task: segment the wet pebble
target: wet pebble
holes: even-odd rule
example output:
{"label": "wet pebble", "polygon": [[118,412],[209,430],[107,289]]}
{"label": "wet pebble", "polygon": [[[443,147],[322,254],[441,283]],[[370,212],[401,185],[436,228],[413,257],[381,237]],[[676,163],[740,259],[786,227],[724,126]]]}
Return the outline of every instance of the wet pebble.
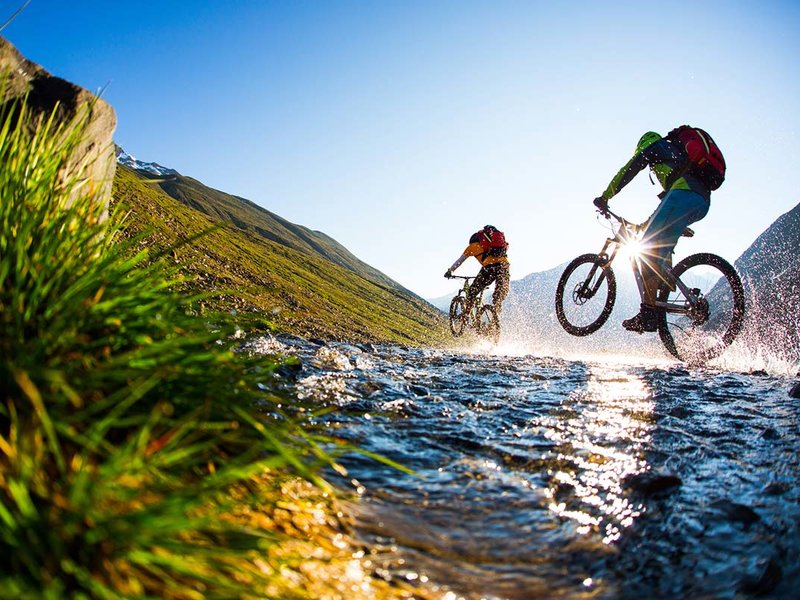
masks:
{"label": "wet pebble", "polygon": [[647,495],[653,495],[670,491],[682,485],[682,480],[677,475],[665,473],[660,473],[646,472],[627,476],[624,480],[624,484],[631,489],[637,492]]}
{"label": "wet pebble", "polygon": [[680,419],[686,418],[691,412],[689,409],[683,406],[677,406],[671,409],[670,409],[668,414],[673,417]]}
{"label": "wet pebble", "polygon": [[759,521],[760,517],[751,507],[725,499],[712,502],[710,507],[720,512],[724,517],[730,520],[743,524],[746,528]]}
{"label": "wet pebble", "polygon": [[760,596],[765,596],[771,593],[780,582],[783,574],[781,566],[774,558],[770,558],[765,564],[758,575],[754,577],[748,577],[743,580],[740,585],[740,590],[745,593]]}
{"label": "wet pebble", "polygon": [[280,365],[275,371],[276,375],[281,377],[290,381],[296,381],[302,371],[302,364],[298,362],[288,362]]}
{"label": "wet pebble", "polygon": [[568,499],[574,498],[575,494],[575,490],[574,486],[566,482],[557,482],[553,489],[553,499],[557,502],[562,502]]}
{"label": "wet pebble", "polygon": [[763,493],[769,495],[781,495],[789,491],[790,487],[787,483],[781,482],[769,482],[762,490]]}
{"label": "wet pebble", "polygon": [[762,439],[769,440],[776,440],[781,438],[780,434],[774,428],[770,427],[763,430],[760,436]]}
{"label": "wet pebble", "polygon": [[797,381],[789,391],[789,395],[794,398],[800,398],[800,381]]}
{"label": "wet pebble", "polygon": [[408,387],[410,391],[417,396],[422,397],[426,397],[430,395],[430,391],[426,388],[422,386],[413,384]]}
{"label": "wet pebble", "polygon": [[374,380],[367,379],[356,383],[355,387],[355,391],[360,395],[364,397],[369,397],[379,391],[383,389],[384,385]]}

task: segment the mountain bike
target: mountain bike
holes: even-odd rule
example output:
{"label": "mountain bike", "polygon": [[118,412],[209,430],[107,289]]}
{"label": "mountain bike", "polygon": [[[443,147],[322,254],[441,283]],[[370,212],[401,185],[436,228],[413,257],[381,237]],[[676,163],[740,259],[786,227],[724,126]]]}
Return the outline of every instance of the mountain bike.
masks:
{"label": "mountain bike", "polygon": [[[661,269],[664,280],[656,294],[657,331],[664,346],[671,355],[685,362],[704,362],[719,356],[733,341],[742,329],[745,312],[745,301],[741,280],[733,266],[719,256],[708,253],[698,253],[685,258],[673,267]],[[608,210],[600,212],[611,224],[613,236],[608,238],[599,254],[585,254],[576,258],[567,266],[558,283],[555,300],[558,321],[567,332],[576,336],[585,336],[594,333],[604,325],[612,310],[616,297],[616,278],[611,266],[621,247],[627,249],[640,297],[645,298],[642,272],[644,257],[639,248],[644,226],[630,222]],[[694,234],[688,227],[682,235],[690,237]]]}
{"label": "mountain bike", "polygon": [[480,336],[488,338],[495,343],[499,342],[500,324],[498,316],[493,305],[489,304],[481,304],[480,298],[476,299],[469,314],[464,314],[471,281],[474,277],[451,275],[450,278],[463,279],[464,285],[450,302],[449,318],[451,334],[455,337],[461,336],[467,328],[473,328]]}

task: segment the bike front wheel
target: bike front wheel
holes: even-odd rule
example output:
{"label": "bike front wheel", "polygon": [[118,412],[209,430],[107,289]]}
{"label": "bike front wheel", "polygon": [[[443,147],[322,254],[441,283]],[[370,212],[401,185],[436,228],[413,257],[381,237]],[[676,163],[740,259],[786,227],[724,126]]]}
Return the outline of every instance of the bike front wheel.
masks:
{"label": "bike front wheel", "polygon": [[616,297],[616,282],[614,272],[602,256],[595,254],[585,254],[576,258],[567,266],[558,283],[555,300],[556,315],[561,326],[569,333],[575,336],[585,336],[595,332],[606,322],[611,313]]}
{"label": "bike front wheel", "polygon": [[500,329],[500,325],[498,316],[493,305],[488,304],[481,307],[478,317],[478,333],[490,340],[495,344],[499,343]]}
{"label": "bike front wheel", "polygon": [[743,287],[739,276],[732,265],[715,254],[702,253],[686,257],[672,269],[674,275],[700,300],[693,307],[679,287],[674,291],[662,289],[658,291],[658,300],[687,308],[679,313],[664,312],[659,315],[659,336],[666,349],[675,357],[685,362],[702,363],[717,357],[731,344],[742,329],[745,312],[745,303]]}
{"label": "bike front wheel", "polygon": [[465,308],[465,300],[463,296],[459,295],[451,299],[449,314],[449,321],[451,333],[454,337],[458,337],[463,334],[465,325],[465,316],[464,312]]}

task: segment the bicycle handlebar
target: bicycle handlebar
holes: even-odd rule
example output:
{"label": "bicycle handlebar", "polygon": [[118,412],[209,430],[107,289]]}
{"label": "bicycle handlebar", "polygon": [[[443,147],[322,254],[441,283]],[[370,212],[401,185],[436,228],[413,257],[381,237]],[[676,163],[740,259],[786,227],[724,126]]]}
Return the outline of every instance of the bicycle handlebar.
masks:
{"label": "bicycle handlebar", "polygon": [[461,279],[468,280],[473,279],[477,276],[470,276],[452,275],[452,274],[447,278],[452,279]]}
{"label": "bicycle handlebar", "polygon": [[611,211],[606,205],[606,209],[604,210],[597,209],[598,214],[599,213],[607,219],[611,220],[609,219],[612,217],[620,223],[637,228],[641,225],[632,222]]}

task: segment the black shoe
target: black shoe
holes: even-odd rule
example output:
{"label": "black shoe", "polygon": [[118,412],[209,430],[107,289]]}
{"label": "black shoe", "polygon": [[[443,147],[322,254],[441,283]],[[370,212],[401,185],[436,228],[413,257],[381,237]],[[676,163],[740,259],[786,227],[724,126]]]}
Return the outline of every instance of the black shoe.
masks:
{"label": "black shoe", "polygon": [[622,322],[622,325],[626,330],[638,333],[651,332],[657,331],[658,325],[657,313],[652,307],[645,305],[641,305],[640,313],[633,317]]}

